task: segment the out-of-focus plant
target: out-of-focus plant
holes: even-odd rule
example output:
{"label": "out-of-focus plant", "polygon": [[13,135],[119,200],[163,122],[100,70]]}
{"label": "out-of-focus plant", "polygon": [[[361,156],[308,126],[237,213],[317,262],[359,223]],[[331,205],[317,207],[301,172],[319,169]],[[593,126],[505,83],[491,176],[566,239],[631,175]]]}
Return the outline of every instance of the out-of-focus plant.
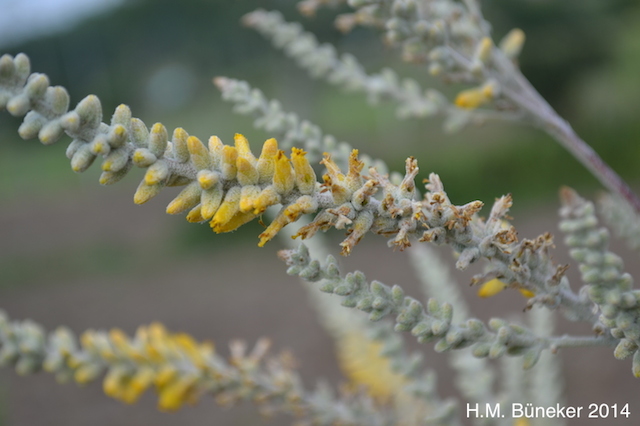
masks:
{"label": "out-of-focus plant", "polygon": [[[297,416],[305,424],[378,425],[461,424],[463,415],[455,401],[441,399],[436,390],[434,373],[423,369],[420,355],[408,353],[398,332],[409,332],[421,343],[431,343],[437,352],[450,352],[461,395],[471,404],[530,403],[542,406],[559,403],[562,396],[558,365],[550,355],[565,347],[611,346],[617,358],[632,357],[633,375],[640,377],[640,295],[619,257],[608,250],[608,231],[598,226],[593,205],[568,188],[562,190],[561,229],[582,274],[582,286],[575,291],[565,274],[567,266],[555,264],[550,253],[554,243],[550,233],[521,241],[507,214],[513,202],[508,194],[496,200],[486,218],[479,215],[483,202],[452,204],[438,175],[430,173],[423,195],[415,182],[419,165],[413,157],[406,159],[404,175],[388,171],[383,161],[370,158],[290,112],[247,83],[224,77],[213,79],[225,99],[234,103],[236,112],[255,116],[255,125],[276,137],[263,143],[260,154],[253,153],[246,138],[237,133],[231,146],[213,136],[205,143],[180,128],[170,132],[159,122],[149,128],[122,104],[105,124],[100,100],[91,94],[70,111],[67,90],[49,84],[48,76],[32,72],[26,54],[0,57],[0,107],[24,119],[18,134],[50,145],[65,134],[73,138],[66,151],[74,171],[81,173],[101,158],[101,184],[112,184],[123,178],[133,166],[147,169],[133,200],[142,205],[168,186],[184,187],[167,207],[167,214],[185,214],[189,222],[208,222],[215,233],[229,232],[264,215],[271,218],[258,243],[261,247],[278,235],[306,240],[304,244],[279,252],[291,274],[318,285],[322,295],[313,291],[320,316],[337,343],[340,362],[352,385],[336,396],[328,387],[305,391],[288,356],[266,357],[267,343],[261,340],[249,355],[244,344],[233,342],[229,361],[219,356],[211,344],[199,343],[186,334],[171,334],[158,324],[140,328],[133,338],[118,330],[85,333],[78,339],[64,327],[50,334],[30,321],[16,322],[0,316],[0,362],[14,364],[21,374],[45,369],[61,380],[91,381],[103,375],[104,391],[111,396],[132,404],[149,387],[157,388],[160,409],[174,410],[208,392],[224,405],[251,398],[266,412],[283,411]],[[603,198],[604,211],[637,248],[639,199],[530,85],[518,68],[518,58],[526,36],[516,28],[495,44],[489,26],[475,0],[349,0],[353,12],[338,16],[336,24],[343,32],[362,24],[382,29],[385,42],[401,48],[402,58],[449,83],[465,85],[452,101],[433,89],[423,90],[417,80],[401,80],[391,68],[369,75],[352,55],[338,55],[334,46],[321,44],[298,24],[285,22],[279,12],[254,11],[242,21],[263,34],[313,75],[347,90],[365,92],[372,101],[395,101],[399,118],[442,116],[448,131],[489,120],[514,120],[535,125],[553,136],[592,172],[612,194]],[[369,232],[388,237],[388,246],[409,251],[428,300],[407,296],[401,287],[367,280],[362,272],[342,273],[320,233],[331,228],[348,230],[339,252],[347,257]],[[472,278],[483,298],[508,288],[520,290],[535,315],[529,327],[512,320],[494,318],[485,323],[473,317],[446,268],[435,257],[426,244],[449,245],[457,255],[456,267],[461,270],[482,259],[486,269]],[[584,335],[554,335],[552,314],[556,310],[570,320],[586,323],[592,332]],[[339,0],[304,0],[299,9],[309,16],[320,7],[340,4]],[[477,417],[474,424],[528,424],[526,418]],[[494,371],[486,359],[503,359],[503,385],[497,392]],[[322,173],[314,167],[318,161],[325,167]]]}

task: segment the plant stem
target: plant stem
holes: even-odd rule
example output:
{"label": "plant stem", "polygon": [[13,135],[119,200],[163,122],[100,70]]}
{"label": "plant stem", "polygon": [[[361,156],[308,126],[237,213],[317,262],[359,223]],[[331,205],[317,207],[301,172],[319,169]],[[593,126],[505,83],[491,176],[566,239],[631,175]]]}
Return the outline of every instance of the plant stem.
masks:
{"label": "plant stem", "polygon": [[537,91],[518,69],[511,65],[514,85],[514,89],[504,91],[505,95],[521,108],[530,113],[534,120],[535,124],[555,139],[591,172],[600,182],[606,188],[610,191],[618,194],[630,204],[640,214],[640,199],[620,176],[583,140],[579,137],[567,121],[560,117],[557,113]]}
{"label": "plant stem", "polygon": [[549,338],[549,342],[552,348],[571,347],[603,346],[608,346],[615,347],[619,340],[609,335],[603,336],[577,336],[563,335]]}

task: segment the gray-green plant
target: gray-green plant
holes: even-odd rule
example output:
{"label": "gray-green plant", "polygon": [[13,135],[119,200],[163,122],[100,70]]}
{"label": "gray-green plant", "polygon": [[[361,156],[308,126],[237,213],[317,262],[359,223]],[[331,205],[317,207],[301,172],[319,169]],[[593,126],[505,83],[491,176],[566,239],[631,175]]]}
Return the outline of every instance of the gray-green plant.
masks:
{"label": "gray-green plant", "polygon": [[[560,366],[551,354],[565,347],[610,346],[616,359],[631,357],[633,374],[640,378],[640,294],[618,256],[608,250],[609,231],[598,225],[594,206],[569,188],[561,189],[561,229],[581,272],[582,284],[571,286],[564,266],[552,260],[553,237],[548,232],[533,239],[520,239],[507,214],[513,202],[508,194],[496,200],[486,218],[479,215],[483,202],[452,204],[437,174],[430,174],[423,194],[416,184],[417,159],[407,158],[403,176],[323,131],[244,82],[220,76],[213,81],[238,113],[255,116],[254,125],[275,137],[266,141],[259,156],[253,154],[246,138],[238,133],[230,146],[213,135],[206,144],[179,127],[171,133],[159,122],[149,128],[124,105],[118,106],[107,125],[98,96],[89,95],[70,111],[67,90],[50,84],[47,75],[32,73],[27,55],[0,57],[0,108],[24,119],[18,131],[23,139],[38,138],[44,145],[52,144],[66,134],[72,138],[66,152],[74,171],[83,172],[100,157],[103,186],[120,181],[133,166],[147,169],[133,200],[142,205],[167,186],[185,187],[166,209],[169,214],[187,213],[189,222],[209,222],[215,232],[229,232],[264,214],[272,220],[260,237],[260,246],[280,234],[293,247],[278,254],[288,267],[287,272],[317,286],[308,286],[323,324],[337,341],[347,376],[363,387],[337,394],[326,386],[306,391],[287,356],[266,357],[268,344],[261,340],[249,354],[244,344],[233,343],[230,361],[188,335],[171,333],[158,324],[140,328],[133,338],[118,330],[85,332],[79,339],[63,327],[50,334],[32,321],[11,321],[0,315],[0,360],[24,374],[46,369],[60,380],[92,381],[104,375],[104,392],[130,404],[152,385],[158,391],[160,408],[172,411],[208,392],[224,405],[251,398],[266,412],[283,411],[297,416],[303,424],[373,425],[462,424],[461,401],[444,400],[437,394],[434,371],[425,371],[420,354],[409,353],[399,332],[407,332],[438,352],[449,352],[460,393],[468,403],[527,402],[547,406],[562,402]],[[366,93],[371,102],[394,101],[399,119],[441,116],[448,131],[492,120],[509,120],[531,124],[550,134],[588,168],[610,193],[602,197],[603,213],[637,249],[640,200],[546,102],[520,72],[517,60],[524,42],[524,33],[516,28],[495,45],[491,38],[491,29],[476,0],[348,0],[353,12],[338,16],[336,25],[346,32],[356,25],[379,27],[386,42],[400,48],[403,59],[449,82],[475,85],[460,92],[452,102],[433,88],[424,90],[416,80],[401,79],[391,68],[369,75],[353,55],[339,55],[333,45],[321,44],[297,23],[286,23],[278,12],[254,11],[242,21],[261,33],[311,74],[349,91]],[[367,233],[387,235],[389,247],[407,250],[428,300],[408,296],[400,286],[367,280],[362,272],[342,273],[321,232],[333,227],[349,232],[340,247],[346,257]],[[478,261],[485,262],[485,271],[472,279],[490,294],[504,287],[518,289],[529,296],[525,309],[533,311],[533,323],[526,327],[516,320],[494,318],[485,323],[473,317],[452,277],[427,244],[449,245],[457,256],[456,267],[461,270]],[[591,332],[584,335],[554,335],[553,314],[556,310],[572,321],[587,323]],[[301,12],[312,15],[318,7],[340,4],[341,0],[305,0],[300,3]],[[496,391],[496,372],[487,359],[503,359],[502,387]],[[475,418],[473,424],[515,424],[513,418]],[[383,368],[368,373],[365,365],[382,361]],[[326,169],[319,182],[315,165],[319,161]],[[363,372],[352,367],[354,358],[365,363]],[[294,247],[290,237],[307,241]]]}

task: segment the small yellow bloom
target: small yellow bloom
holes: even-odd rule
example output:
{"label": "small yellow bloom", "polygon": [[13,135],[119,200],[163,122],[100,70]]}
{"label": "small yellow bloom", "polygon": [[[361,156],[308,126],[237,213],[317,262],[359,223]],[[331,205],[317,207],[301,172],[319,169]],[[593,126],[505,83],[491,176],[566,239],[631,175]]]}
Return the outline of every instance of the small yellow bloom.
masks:
{"label": "small yellow bloom", "polygon": [[457,107],[465,109],[473,109],[477,108],[481,106],[491,99],[481,88],[474,88],[467,90],[463,91],[458,94],[454,102]]}
{"label": "small yellow bloom", "polygon": [[282,150],[279,150],[275,160],[274,167],[273,186],[279,194],[287,194],[292,191],[295,183],[292,167],[288,159]]}
{"label": "small yellow bloom", "polygon": [[180,408],[184,403],[192,400],[192,395],[196,379],[192,377],[183,377],[169,384],[160,391],[158,405],[159,409],[163,411],[174,411]]}
{"label": "small yellow bloom", "polygon": [[249,143],[246,137],[242,134],[236,133],[234,136],[234,143],[237,150],[239,156],[245,157],[250,160],[252,157],[255,163],[255,158],[252,153],[250,147]]}
{"label": "small yellow bloom", "polygon": [[526,298],[531,298],[535,296],[535,292],[534,294],[532,291],[522,288],[518,288],[519,292]]}
{"label": "small yellow bloom", "polygon": [[197,223],[202,222],[207,219],[202,216],[201,213],[201,205],[199,205],[195,207],[187,214],[186,218],[188,222],[193,223]]}
{"label": "small yellow bloom", "polygon": [[260,183],[267,183],[272,181],[274,172],[275,159],[278,153],[278,145],[276,139],[272,138],[264,142],[260,157],[258,159],[256,167],[259,173],[259,179]]}
{"label": "small yellow bloom", "polygon": [[81,366],[75,370],[74,375],[74,379],[77,383],[81,384],[85,384],[95,379],[100,373],[100,368],[89,364],[81,365]]}
{"label": "small yellow bloom", "polygon": [[254,209],[254,205],[256,200],[260,194],[260,187],[256,185],[249,185],[243,187],[241,191],[240,206],[239,204],[240,211],[244,213],[248,212],[252,212]]}
{"label": "small yellow bloom", "polygon": [[192,163],[198,170],[207,169],[211,168],[212,164],[211,158],[209,152],[205,146],[198,138],[194,136],[190,136],[187,140],[187,145],[191,158]]}
{"label": "small yellow bloom", "polygon": [[493,43],[490,37],[484,37],[477,46],[475,54],[476,58],[485,64],[490,57],[493,46]]}
{"label": "small yellow bloom", "polygon": [[306,195],[298,198],[295,203],[289,205],[283,210],[279,214],[271,223],[264,232],[259,235],[260,240],[257,246],[262,247],[276,235],[284,226],[297,220],[302,214],[311,213],[317,209],[317,203],[311,196]]}
{"label": "small yellow bloom", "polygon": [[[480,288],[477,293],[479,297],[485,298],[493,296],[499,293],[504,290],[507,286],[504,282],[496,278],[491,280],[484,283]],[[516,286],[521,294],[527,298],[535,297],[535,293],[527,289],[523,288],[516,284]]]}
{"label": "small yellow bloom", "polygon": [[210,225],[214,231],[214,232],[219,233],[230,231],[234,229],[228,229],[227,225],[231,220],[239,211],[239,205],[241,193],[241,188],[236,186],[227,191],[224,200],[211,220]]}
{"label": "small yellow bloom", "polygon": [[139,185],[134,195],[134,204],[144,204],[159,193],[162,188],[162,185],[150,185],[146,184],[144,179]]}
{"label": "small yellow bloom", "polygon": [[237,163],[238,153],[236,148],[228,145],[224,145],[222,151],[221,171],[224,179],[230,180],[236,178],[237,168]]}
{"label": "small yellow bloom", "polygon": [[337,348],[340,367],[354,386],[366,386],[368,392],[372,397],[385,402],[401,393],[406,383],[405,377],[393,371],[389,358],[380,355],[383,345],[379,342],[370,340],[361,333],[353,331],[345,334],[339,338]]}
{"label": "small yellow bloom", "polygon": [[198,172],[197,179],[199,184],[202,189],[206,190],[210,188],[214,185],[219,182],[219,175],[211,170],[202,170]]}
{"label": "small yellow bloom", "polygon": [[269,206],[274,205],[280,203],[280,196],[275,189],[273,185],[270,185],[260,192],[260,193],[253,202],[254,208],[254,214],[258,215],[263,213]]}
{"label": "small yellow bloom", "polygon": [[497,278],[496,278],[491,280],[484,283],[480,288],[477,293],[479,297],[485,298],[493,296],[501,292],[506,288],[506,284]]}
{"label": "small yellow bloom", "polygon": [[507,57],[511,59],[517,57],[520,53],[524,44],[526,37],[525,33],[519,28],[515,28],[508,33],[502,40],[500,44],[500,48]]}
{"label": "small yellow bloom", "polygon": [[166,366],[161,367],[154,379],[154,383],[156,387],[160,390],[166,386],[173,381],[177,374],[177,372],[173,366],[169,365],[164,365]]}
{"label": "small yellow bloom", "polygon": [[219,181],[216,185],[206,190],[203,190],[201,194],[201,208],[199,212],[202,218],[198,221],[206,220],[210,220],[214,215],[216,213],[222,202],[223,194],[223,189],[222,185]]}
{"label": "small yellow bloom", "polygon": [[316,182],[316,175],[306,156],[306,152],[302,149],[292,148],[291,161],[292,161],[295,173],[296,185],[302,194],[311,194],[315,188]]}
{"label": "small yellow bloom", "polygon": [[142,367],[131,379],[129,385],[134,391],[136,395],[140,395],[152,384],[155,377],[155,373],[154,370],[148,367]]}
{"label": "small yellow bloom", "polygon": [[220,162],[222,158],[222,153],[224,145],[218,136],[211,136],[208,142],[209,154],[211,158],[213,163],[216,168],[220,166]]}
{"label": "small yellow bloom", "polygon": [[195,181],[185,187],[169,204],[166,209],[167,214],[178,214],[191,209],[199,203],[202,190],[200,184]]}
{"label": "small yellow bloom", "polygon": [[103,381],[103,390],[106,395],[115,398],[119,399],[123,392],[127,379],[126,375],[125,375],[123,370],[119,368],[111,368],[106,375]]}
{"label": "small yellow bloom", "polygon": [[258,171],[252,162],[244,156],[238,156],[236,165],[237,169],[237,175],[238,183],[243,186],[248,185],[252,185],[257,184],[259,179],[259,175]]}

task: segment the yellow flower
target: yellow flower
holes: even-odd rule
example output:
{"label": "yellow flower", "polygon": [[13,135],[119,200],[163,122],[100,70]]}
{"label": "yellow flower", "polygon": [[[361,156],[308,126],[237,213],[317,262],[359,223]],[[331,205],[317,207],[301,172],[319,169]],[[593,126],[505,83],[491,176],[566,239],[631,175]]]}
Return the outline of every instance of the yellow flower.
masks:
{"label": "yellow flower", "polygon": [[457,96],[454,102],[457,107],[465,109],[474,109],[482,105],[487,102],[487,98],[483,92],[477,88],[461,91]]}
{"label": "yellow flower", "polygon": [[475,109],[487,103],[496,97],[498,90],[498,85],[493,81],[489,81],[481,86],[463,91],[458,94],[454,102],[457,107],[464,109]]}
{"label": "yellow flower", "polygon": [[354,386],[364,386],[371,396],[382,401],[387,401],[401,393],[406,381],[405,377],[392,370],[390,360],[380,354],[382,347],[382,343],[370,340],[359,332],[348,332],[339,339],[337,347],[340,367]]}
{"label": "yellow flower", "polygon": [[479,297],[485,298],[493,296],[504,290],[506,288],[506,284],[498,279],[496,278],[491,280],[484,283],[480,288],[477,293]]}
{"label": "yellow flower", "polygon": [[[485,298],[493,296],[499,293],[504,290],[507,286],[504,282],[496,278],[495,278],[484,283],[480,288],[477,293],[479,297]],[[527,298],[535,297],[535,293],[527,289],[520,287],[516,285],[521,294]]]}
{"label": "yellow flower", "polygon": [[195,390],[195,386],[196,379],[193,377],[183,377],[170,383],[160,390],[158,405],[159,409],[163,411],[174,411],[180,408],[184,403],[193,401],[193,395]]}
{"label": "yellow flower", "polygon": [[500,44],[500,48],[507,57],[512,59],[516,57],[520,54],[526,38],[525,33],[521,29],[517,28],[510,31],[502,40]]}

